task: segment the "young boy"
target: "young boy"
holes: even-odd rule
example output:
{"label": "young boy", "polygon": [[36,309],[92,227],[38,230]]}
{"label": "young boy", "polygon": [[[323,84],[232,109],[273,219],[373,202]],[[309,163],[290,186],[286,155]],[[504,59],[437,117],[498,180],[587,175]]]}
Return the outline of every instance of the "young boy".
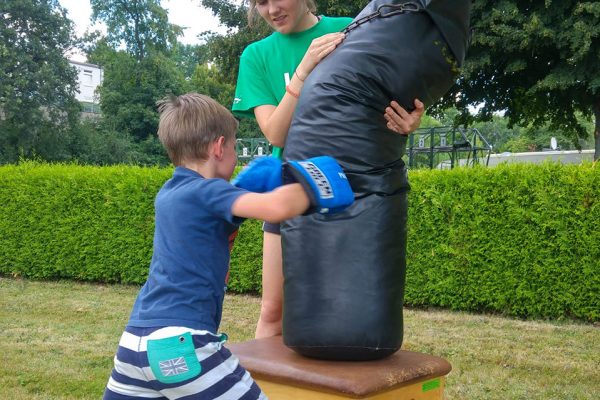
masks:
{"label": "young boy", "polygon": [[[228,183],[236,165],[235,140],[237,122],[228,110],[209,97],[194,93],[162,100],[159,104],[160,117],[158,136],[176,167],[172,178],[160,189],[155,201],[155,229],[152,259],[148,278],[137,297],[114,359],[114,367],[104,394],[104,399],[263,399],[264,395],[236,358],[223,346],[226,336],[217,334],[221,317],[225,282],[229,261],[228,238],[245,218],[254,218],[275,223],[302,214],[311,205],[321,212],[343,208],[353,201],[352,193],[339,166],[331,159],[324,163],[315,159],[293,163],[288,168],[291,175],[303,182],[281,186],[281,174],[274,176],[272,165],[263,169],[259,162],[245,170],[237,181],[239,188]],[[274,190],[264,193],[249,192],[241,187],[261,191]]]}

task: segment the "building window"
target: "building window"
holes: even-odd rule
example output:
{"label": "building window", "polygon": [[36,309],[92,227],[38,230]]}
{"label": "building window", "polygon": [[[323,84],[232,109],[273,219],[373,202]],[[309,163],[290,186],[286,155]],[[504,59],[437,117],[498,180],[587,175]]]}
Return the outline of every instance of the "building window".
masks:
{"label": "building window", "polygon": [[93,71],[84,69],[83,72],[84,79],[85,83],[92,83],[93,81]]}

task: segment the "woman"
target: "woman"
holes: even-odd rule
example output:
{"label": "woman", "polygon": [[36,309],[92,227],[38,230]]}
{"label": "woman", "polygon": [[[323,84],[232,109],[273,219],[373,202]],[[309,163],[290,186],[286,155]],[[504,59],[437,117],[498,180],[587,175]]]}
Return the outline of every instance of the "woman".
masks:
{"label": "woman", "polygon": [[[293,113],[305,80],[317,64],[340,44],[345,37],[341,31],[351,22],[352,18],[336,18],[316,15],[316,8],[313,0],[250,0],[248,15],[249,23],[261,17],[274,30],[273,34],[248,46],[241,55],[238,81],[232,110],[237,116],[255,117],[262,132],[274,147],[273,155],[280,157],[292,119]],[[264,223],[263,228],[264,233],[263,252],[262,298],[260,315],[255,335],[257,339],[281,334],[281,326],[283,291],[282,255],[279,225]],[[410,114],[394,101],[383,111],[389,129],[400,134],[407,134],[419,126],[425,105],[415,99],[415,110]]]}

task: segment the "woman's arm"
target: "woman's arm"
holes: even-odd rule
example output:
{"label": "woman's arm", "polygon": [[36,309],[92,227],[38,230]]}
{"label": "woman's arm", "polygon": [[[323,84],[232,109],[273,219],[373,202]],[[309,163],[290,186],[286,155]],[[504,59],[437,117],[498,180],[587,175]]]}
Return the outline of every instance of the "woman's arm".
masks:
{"label": "woman's arm", "polygon": [[343,33],[330,33],[322,36],[313,40],[310,46],[293,75],[288,85],[288,89],[281,101],[277,106],[269,105],[262,105],[254,108],[254,113],[258,124],[262,132],[272,145],[279,147],[283,147],[285,142],[297,101],[305,80],[310,73],[318,63],[335,49],[345,36]]}
{"label": "woman's arm", "polygon": [[[285,95],[277,106],[271,105],[262,105],[254,108],[255,117],[260,128],[264,135],[271,144],[278,147],[283,147],[285,143],[299,95],[302,89],[305,80],[308,75],[320,61],[334,50],[344,37],[343,33],[333,33],[319,37],[313,41],[289,82]],[[386,108],[384,116],[388,122],[387,126],[391,130],[401,134],[408,134],[419,127],[424,110],[424,104],[415,98],[415,110],[409,113],[396,102],[392,100],[390,107]]]}
{"label": "woman's arm", "polygon": [[[259,106],[254,109],[256,119],[263,133],[272,145],[283,148],[291,122],[297,99],[296,99],[287,92],[278,107],[267,105]],[[424,104],[417,99],[414,100],[415,110],[409,113],[395,101],[391,102],[390,106],[386,108],[384,116],[387,121],[387,127],[391,130],[402,135],[406,135],[414,131],[419,128],[424,110]]]}
{"label": "woman's arm", "polygon": [[278,106],[268,105],[262,105],[254,108],[254,112],[256,120],[262,132],[272,146],[283,147],[287,137],[287,133],[290,127],[293,113],[296,105],[297,99],[286,93]]}

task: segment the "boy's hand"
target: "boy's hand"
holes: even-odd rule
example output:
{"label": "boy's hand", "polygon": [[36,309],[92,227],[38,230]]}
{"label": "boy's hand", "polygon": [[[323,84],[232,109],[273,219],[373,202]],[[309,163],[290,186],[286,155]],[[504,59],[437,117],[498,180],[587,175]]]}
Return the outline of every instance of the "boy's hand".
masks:
{"label": "boy's hand", "polygon": [[300,161],[289,161],[283,164],[283,180],[285,184],[297,182],[301,184],[310,198],[311,206],[307,212],[331,213],[340,212],[352,204],[354,200],[354,195],[346,176],[339,165],[336,160],[328,156],[322,156]]}
{"label": "boy's hand", "polygon": [[268,156],[253,159],[233,180],[231,183],[235,186],[254,192],[259,193],[269,192],[282,185],[282,162],[277,158]]}

